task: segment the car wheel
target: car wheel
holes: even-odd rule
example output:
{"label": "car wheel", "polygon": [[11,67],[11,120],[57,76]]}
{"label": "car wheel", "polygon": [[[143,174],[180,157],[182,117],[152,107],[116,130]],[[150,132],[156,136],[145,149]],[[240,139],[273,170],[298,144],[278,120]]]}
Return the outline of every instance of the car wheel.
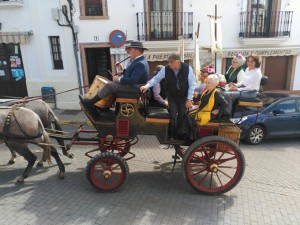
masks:
{"label": "car wheel", "polygon": [[249,131],[246,139],[249,144],[251,144],[255,145],[261,143],[261,142],[264,138],[265,134],[264,128],[262,126],[258,125],[255,125],[251,127]]}

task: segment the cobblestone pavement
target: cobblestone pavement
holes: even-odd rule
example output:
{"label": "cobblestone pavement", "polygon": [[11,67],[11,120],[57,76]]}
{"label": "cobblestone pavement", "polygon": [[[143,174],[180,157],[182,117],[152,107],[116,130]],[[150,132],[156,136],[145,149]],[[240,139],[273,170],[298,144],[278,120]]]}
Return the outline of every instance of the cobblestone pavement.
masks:
{"label": "cobblestone pavement", "polygon": [[[75,156],[74,160],[61,156],[66,168],[66,176],[64,180],[57,179],[58,169],[56,165],[44,165],[44,168],[34,168],[24,184],[16,184],[16,180],[26,166],[26,162],[22,157],[18,157],[15,165],[7,165],[10,155],[4,144],[0,145],[0,225],[17,225],[34,224],[38,225],[71,224],[144,225],[168,224],[177,225],[214,224],[300,224],[300,162],[300,139],[269,140],[258,146],[242,145],[246,160],[246,168],[244,177],[234,189],[221,196],[203,196],[195,192],[182,177],[179,163],[176,167],[175,172],[171,173],[173,149],[161,149],[157,140],[154,136],[139,136],[140,140],[132,149],[137,157],[128,161],[130,174],[125,183],[120,190],[114,193],[99,193],[90,185],[85,175],[85,168],[89,159],[83,155],[91,147],[75,146],[71,150]],[[63,120],[85,121],[84,115],[63,115],[61,111],[56,111]],[[75,130],[74,125],[64,125],[64,130]],[[37,147],[31,146],[34,152],[39,149]]]}

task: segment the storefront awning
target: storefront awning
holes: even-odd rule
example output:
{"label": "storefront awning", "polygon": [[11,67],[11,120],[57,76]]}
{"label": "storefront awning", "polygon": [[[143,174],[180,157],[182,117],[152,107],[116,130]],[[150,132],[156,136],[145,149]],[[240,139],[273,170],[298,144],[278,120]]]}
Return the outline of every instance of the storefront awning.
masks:
{"label": "storefront awning", "polygon": [[0,43],[17,43],[24,44],[28,43],[28,37],[34,33],[32,31],[28,31],[26,32],[0,32]]}

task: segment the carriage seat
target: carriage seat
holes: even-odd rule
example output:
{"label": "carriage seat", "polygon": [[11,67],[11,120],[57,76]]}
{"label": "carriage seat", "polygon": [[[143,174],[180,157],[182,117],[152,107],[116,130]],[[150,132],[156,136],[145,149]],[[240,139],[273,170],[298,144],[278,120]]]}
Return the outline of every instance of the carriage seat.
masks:
{"label": "carriage seat", "polygon": [[263,105],[263,104],[260,100],[259,98],[240,98],[239,101],[239,106],[247,106],[258,107],[262,107]]}
{"label": "carriage seat", "polygon": [[166,108],[160,107],[153,107],[149,106],[147,107],[146,122],[155,123],[165,124],[169,124],[170,120],[169,118],[169,114]]}
{"label": "carriage seat", "polygon": [[169,114],[166,108],[160,107],[150,107],[150,105],[147,109],[147,117],[150,118],[165,119],[169,119]]}
{"label": "carriage seat", "polygon": [[135,99],[139,99],[141,95],[140,89],[141,88],[139,87],[143,85],[135,85],[131,87],[127,86],[129,85],[126,85],[119,87],[117,91],[116,98],[120,98]]}
{"label": "carriage seat", "polygon": [[[257,98],[239,98],[239,102],[238,105],[241,106],[257,107],[259,108],[263,106],[263,104],[260,99],[256,97]],[[260,84],[260,88],[259,93],[263,92],[263,86],[267,85],[268,81],[268,77],[266,76],[262,76]]]}

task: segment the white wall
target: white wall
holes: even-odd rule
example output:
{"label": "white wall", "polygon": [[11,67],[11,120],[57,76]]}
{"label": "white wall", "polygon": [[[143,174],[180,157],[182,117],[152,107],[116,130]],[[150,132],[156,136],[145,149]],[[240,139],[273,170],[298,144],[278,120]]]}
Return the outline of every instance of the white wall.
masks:
{"label": "white wall", "polygon": [[[17,8],[0,8],[0,21],[2,24],[2,28],[1,32],[26,31],[33,30],[33,34],[29,39],[29,43],[20,45],[25,68],[29,96],[36,96],[41,94],[41,87],[46,86],[53,86],[58,93],[73,88],[78,87],[77,70],[73,50],[73,43],[71,29],[67,27],[60,27],[55,20],[52,19],[51,8],[60,8],[64,4],[68,5],[67,0],[53,0],[49,1],[35,0],[24,0],[24,6]],[[74,22],[79,28],[78,39],[79,43],[109,43],[109,35],[113,30],[118,29],[126,33],[128,40],[137,40],[137,28],[136,13],[144,11],[144,0],[119,0],[107,1],[108,13],[109,19],[95,20],[80,20],[79,0],[72,0],[76,11],[73,18]],[[210,47],[210,31],[208,14],[214,15],[215,11],[215,3],[218,7],[218,15],[222,17],[222,30],[223,48],[240,48],[244,47],[239,40],[238,36],[240,29],[240,11],[246,11],[246,0],[183,0],[183,12],[193,12],[194,33],[196,32],[198,21],[200,23],[199,48]],[[300,0],[282,0],[282,10],[290,10],[294,11],[293,20],[291,31],[291,36],[286,42],[282,43],[285,46],[300,46],[300,32],[297,21],[300,21]],[[53,70],[48,36],[60,36],[64,69],[62,70]],[[69,93],[57,96],[57,106],[60,108],[74,108],[79,109],[78,98],[78,91],[74,91]],[[295,78],[294,89],[300,89],[300,73],[300,59],[298,55],[295,71]],[[193,40],[184,47],[193,49]],[[218,66],[217,71],[221,71],[221,59],[217,63]],[[94,41],[94,36],[99,36],[99,41]]]}

